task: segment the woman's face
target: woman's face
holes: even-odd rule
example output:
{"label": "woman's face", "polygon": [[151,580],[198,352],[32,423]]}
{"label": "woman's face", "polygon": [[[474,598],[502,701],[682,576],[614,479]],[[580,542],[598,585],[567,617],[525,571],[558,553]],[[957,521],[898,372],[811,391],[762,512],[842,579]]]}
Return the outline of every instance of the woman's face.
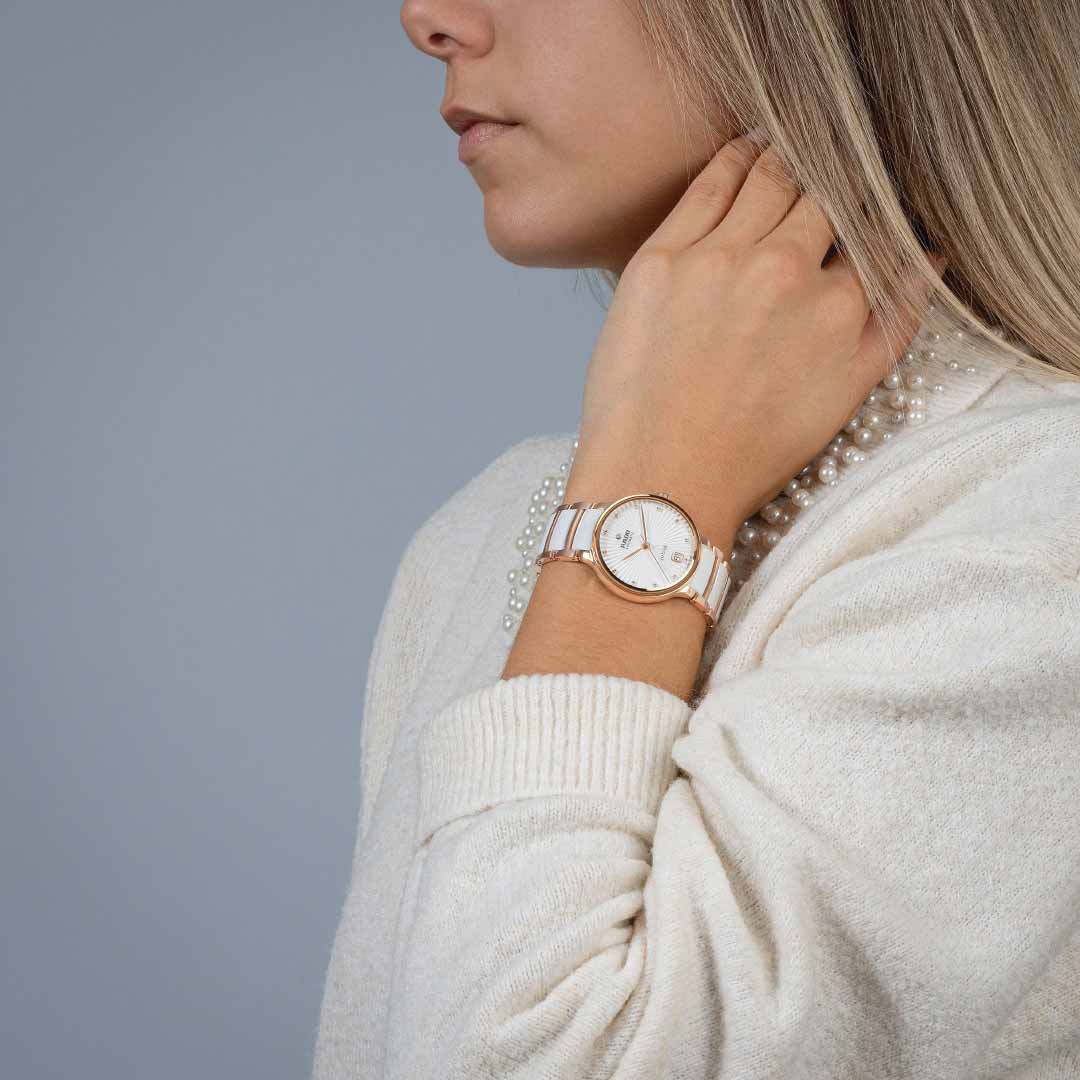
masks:
{"label": "woman's face", "polygon": [[[665,217],[695,174],[734,132],[682,129],[676,99],[627,0],[404,0],[400,22],[414,46],[446,63],[447,81],[442,110],[453,104],[519,123],[517,127],[485,143],[466,166],[484,195],[484,225],[491,246],[508,261],[525,266],[606,268],[619,271]],[[457,154],[457,136],[448,130],[447,153]]]}

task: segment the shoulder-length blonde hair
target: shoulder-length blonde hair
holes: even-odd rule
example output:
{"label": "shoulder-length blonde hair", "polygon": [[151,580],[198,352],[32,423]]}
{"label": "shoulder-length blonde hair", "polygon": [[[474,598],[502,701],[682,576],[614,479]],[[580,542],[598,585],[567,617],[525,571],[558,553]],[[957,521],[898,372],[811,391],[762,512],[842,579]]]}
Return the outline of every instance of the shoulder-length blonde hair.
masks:
{"label": "shoulder-length blonde hair", "polygon": [[[1080,34],[1071,4],[1007,0],[633,0],[634,8],[678,99],[683,124],[695,113],[707,130],[764,127],[800,186],[823,205],[872,305],[888,328],[895,328],[901,305],[919,300],[907,277],[913,270],[934,288],[934,305],[953,313],[972,335],[998,343],[1002,359],[1080,381]],[[926,257],[927,248],[949,261],[942,279]],[[598,274],[612,290],[620,276],[607,268]]]}

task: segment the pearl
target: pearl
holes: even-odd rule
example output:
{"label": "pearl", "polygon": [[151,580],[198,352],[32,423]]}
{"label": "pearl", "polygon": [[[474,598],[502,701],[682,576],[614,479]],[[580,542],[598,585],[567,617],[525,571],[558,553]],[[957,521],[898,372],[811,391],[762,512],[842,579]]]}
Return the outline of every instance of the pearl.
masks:
{"label": "pearl", "polygon": [[[867,460],[872,447],[890,442],[901,430],[923,424],[928,418],[926,392],[939,395],[945,392],[944,382],[927,383],[927,369],[939,364],[950,372],[960,372],[962,365],[954,356],[943,359],[933,346],[944,339],[939,331],[923,332],[903,354],[899,366],[884,376],[820,453],[784,485],[783,492],[742,522],[728,559],[731,581],[728,602],[770,550],[780,544],[789,526],[817,500],[819,490],[835,488],[847,470]],[[548,528],[550,511],[563,502],[567,477],[581,440],[575,436],[567,461],[560,463],[556,474],[545,476],[528,500],[528,521],[514,543],[521,554],[521,568],[507,571],[509,594],[501,625],[512,634],[531,594],[529,590],[540,574],[534,551]],[[971,337],[960,328],[949,334],[949,340],[966,351]],[[973,375],[978,368],[968,363],[962,370]],[[922,362],[924,370],[911,370],[911,366]],[[937,304],[929,303],[930,312],[937,310]]]}

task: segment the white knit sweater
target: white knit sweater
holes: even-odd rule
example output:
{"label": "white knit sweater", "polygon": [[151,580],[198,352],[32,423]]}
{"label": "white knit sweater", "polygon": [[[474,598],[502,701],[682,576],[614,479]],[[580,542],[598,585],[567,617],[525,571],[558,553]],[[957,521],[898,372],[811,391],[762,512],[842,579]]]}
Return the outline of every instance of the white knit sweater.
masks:
{"label": "white knit sweater", "polygon": [[984,346],[964,359],[976,372],[945,371],[950,340],[939,347],[946,390],[929,403],[926,423],[901,431],[807,507],[727,604],[702,658],[701,694],[692,705],[646,682],[598,674],[499,676],[512,640],[501,624],[517,534],[538,481],[568,456],[572,433],[528,438],[507,450],[434,512],[407,544],[383,613],[369,666],[362,735],[362,803],[351,880],[329,962],[313,1066],[313,1080],[484,1078],[695,1080],[1075,1079],[1080,1076],[1080,386],[1024,370],[1008,373]]}

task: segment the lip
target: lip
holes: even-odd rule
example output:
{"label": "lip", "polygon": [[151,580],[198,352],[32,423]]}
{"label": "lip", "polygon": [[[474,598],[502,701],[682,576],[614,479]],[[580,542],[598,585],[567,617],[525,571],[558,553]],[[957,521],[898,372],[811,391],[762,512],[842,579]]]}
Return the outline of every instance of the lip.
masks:
{"label": "lip", "polygon": [[467,127],[460,137],[458,147],[458,156],[460,162],[467,163],[471,161],[490,143],[497,140],[502,136],[517,127],[519,123],[503,123],[484,120],[476,122]]}

